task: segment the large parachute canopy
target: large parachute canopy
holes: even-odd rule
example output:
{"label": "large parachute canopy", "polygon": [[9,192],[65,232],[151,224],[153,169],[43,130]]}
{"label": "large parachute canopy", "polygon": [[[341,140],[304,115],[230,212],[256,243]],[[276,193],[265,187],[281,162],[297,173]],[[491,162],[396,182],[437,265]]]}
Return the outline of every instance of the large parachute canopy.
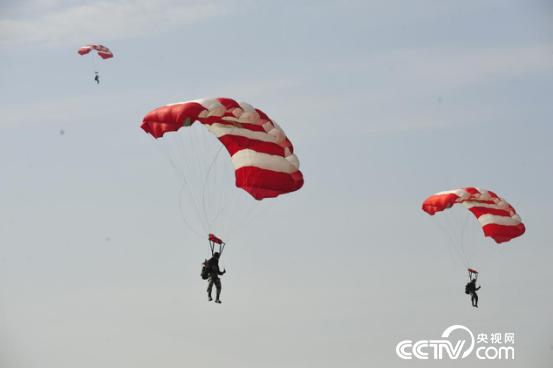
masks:
{"label": "large parachute canopy", "polygon": [[148,113],[143,120],[142,129],[156,138],[162,138],[166,133],[189,127],[197,121],[205,126],[224,146],[230,155],[235,171],[235,185],[244,190],[257,200],[274,197],[300,189],[303,184],[303,176],[299,169],[299,161],[294,152],[293,146],[280,126],[272,120],[262,111],[244,102],[238,102],[229,98],[214,98],[183,102],[162,106]]}
{"label": "large parachute canopy", "polygon": [[112,52],[106,47],[102,45],[96,44],[92,44],[90,45],[86,45],[80,48],[79,47],[78,53],[81,55],[85,55],[89,53],[93,50],[97,51],[97,54],[103,59],[108,59],[113,57],[114,56]]}
{"label": "large parachute canopy", "polygon": [[515,209],[506,201],[491,191],[481,189],[474,187],[468,187],[436,193],[427,198],[422,205],[422,209],[430,215],[450,208],[456,204],[461,204],[474,214],[480,223],[486,237],[491,237],[497,243],[507,242],[514,238],[521,236],[525,231],[525,227]]}

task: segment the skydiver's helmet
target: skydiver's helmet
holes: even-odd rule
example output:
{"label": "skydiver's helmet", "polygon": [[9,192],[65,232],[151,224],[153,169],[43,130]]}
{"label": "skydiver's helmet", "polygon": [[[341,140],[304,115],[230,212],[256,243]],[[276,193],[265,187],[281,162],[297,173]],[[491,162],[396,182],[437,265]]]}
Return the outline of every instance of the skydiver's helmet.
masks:
{"label": "skydiver's helmet", "polygon": [[220,257],[220,253],[218,252],[214,252],[213,254],[213,258],[217,259],[217,261]]}

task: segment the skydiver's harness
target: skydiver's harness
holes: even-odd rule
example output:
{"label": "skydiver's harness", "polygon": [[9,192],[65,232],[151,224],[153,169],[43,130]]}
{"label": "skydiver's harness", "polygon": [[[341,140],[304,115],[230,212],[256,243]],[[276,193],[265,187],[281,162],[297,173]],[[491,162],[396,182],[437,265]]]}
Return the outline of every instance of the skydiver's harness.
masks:
{"label": "skydiver's harness", "polygon": [[[213,256],[215,252],[218,252],[220,256],[222,255],[224,248],[226,244],[221,239],[210,233],[208,239],[212,256]],[[205,260],[202,265],[202,269],[201,274],[202,279],[207,280],[209,277],[209,273],[208,260]]]}

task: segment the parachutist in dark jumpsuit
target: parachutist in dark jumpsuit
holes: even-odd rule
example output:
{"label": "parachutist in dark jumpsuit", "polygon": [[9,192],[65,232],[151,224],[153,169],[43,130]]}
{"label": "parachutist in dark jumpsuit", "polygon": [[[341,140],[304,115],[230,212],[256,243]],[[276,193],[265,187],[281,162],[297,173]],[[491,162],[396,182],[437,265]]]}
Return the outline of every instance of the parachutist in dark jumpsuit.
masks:
{"label": "parachutist in dark jumpsuit", "polygon": [[98,85],[100,82],[100,80],[98,72],[95,72],[95,77],[94,79]]}
{"label": "parachutist in dark jumpsuit", "polygon": [[213,257],[206,262],[207,271],[209,275],[207,291],[208,295],[208,300],[212,302],[212,290],[214,283],[216,287],[216,297],[215,302],[220,304],[221,303],[220,299],[220,295],[222,287],[221,282],[219,276],[220,276],[226,273],[226,270],[220,271],[218,262],[220,255],[217,251],[213,255]]}
{"label": "parachutist in dark jumpsuit", "polygon": [[478,306],[478,296],[476,292],[478,290],[482,287],[480,286],[476,287],[476,279],[472,279],[466,286],[466,289],[467,293],[471,295],[471,298],[472,306],[477,308]]}

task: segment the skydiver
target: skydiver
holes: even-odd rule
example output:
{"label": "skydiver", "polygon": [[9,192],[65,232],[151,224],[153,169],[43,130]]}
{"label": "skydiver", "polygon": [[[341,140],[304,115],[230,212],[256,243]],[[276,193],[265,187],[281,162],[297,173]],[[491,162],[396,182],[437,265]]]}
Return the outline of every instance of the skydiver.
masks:
{"label": "skydiver", "polygon": [[95,75],[94,79],[98,85],[100,82],[99,73],[95,71]]}
{"label": "skydiver", "polygon": [[208,300],[212,302],[212,290],[214,283],[216,287],[216,296],[215,303],[221,304],[220,295],[222,288],[221,282],[219,276],[220,276],[226,273],[226,270],[220,271],[219,264],[220,252],[214,252],[213,255],[209,260],[205,261],[205,265],[208,275],[208,285],[207,290],[208,296]]}
{"label": "skydiver", "polygon": [[466,293],[471,295],[471,298],[472,306],[478,308],[478,296],[476,292],[478,290],[482,287],[480,286],[476,287],[476,278],[474,278],[466,285],[465,290]]}

